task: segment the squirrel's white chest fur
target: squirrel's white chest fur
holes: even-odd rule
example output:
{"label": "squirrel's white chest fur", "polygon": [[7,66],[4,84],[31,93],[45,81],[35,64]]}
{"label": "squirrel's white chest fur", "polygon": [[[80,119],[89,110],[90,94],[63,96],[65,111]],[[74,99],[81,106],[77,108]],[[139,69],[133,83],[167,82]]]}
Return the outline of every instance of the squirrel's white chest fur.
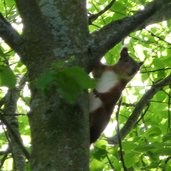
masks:
{"label": "squirrel's white chest fur", "polygon": [[110,71],[105,71],[102,75],[100,79],[98,80],[96,88],[97,92],[102,93],[108,92],[112,87],[116,86],[119,81],[118,75],[113,71],[108,70]]}
{"label": "squirrel's white chest fur", "polygon": [[[99,79],[97,83],[96,90],[99,93],[104,93],[108,92],[111,88],[117,85],[119,81],[119,77],[118,76],[115,72],[111,71],[105,71]],[[99,108],[103,105],[103,103],[101,99],[97,97],[92,93],[91,95],[90,93],[90,112],[94,111]]]}

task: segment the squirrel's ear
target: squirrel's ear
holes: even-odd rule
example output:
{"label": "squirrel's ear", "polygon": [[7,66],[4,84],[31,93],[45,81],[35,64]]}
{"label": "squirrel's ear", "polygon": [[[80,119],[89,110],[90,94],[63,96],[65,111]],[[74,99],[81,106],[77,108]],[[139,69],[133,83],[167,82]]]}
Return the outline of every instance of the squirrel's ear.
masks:
{"label": "squirrel's ear", "polygon": [[126,47],[125,46],[122,50],[121,49],[120,58],[124,58],[129,56],[128,52],[128,48]]}

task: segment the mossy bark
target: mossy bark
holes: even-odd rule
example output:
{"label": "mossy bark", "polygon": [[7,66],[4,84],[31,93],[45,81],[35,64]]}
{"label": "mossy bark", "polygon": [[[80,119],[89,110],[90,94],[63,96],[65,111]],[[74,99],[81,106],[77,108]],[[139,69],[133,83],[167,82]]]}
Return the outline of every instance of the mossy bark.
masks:
{"label": "mossy bark", "polygon": [[48,95],[40,91],[36,86],[36,81],[39,77],[41,73],[46,72],[51,67],[54,62],[74,58],[76,64],[84,67],[83,60],[89,55],[87,46],[86,46],[89,37],[87,21],[87,14],[85,5],[85,1],[75,0],[65,0],[57,1],[53,0],[49,1],[39,0],[36,1],[32,0],[21,1],[17,1],[18,8],[24,23],[24,31],[23,35],[25,44],[25,51],[27,55],[23,61],[26,65],[28,69],[31,92],[31,102],[30,121],[32,140],[31,169],[33,171],[46,171],[44,170],[52,171],[77,171],[75,170],[85,171],[89,170],[89,124],[88,101],[87,93],[84,93],[74,104],[70,104],[58,96],[53,86],[52,85],[49,89]]}

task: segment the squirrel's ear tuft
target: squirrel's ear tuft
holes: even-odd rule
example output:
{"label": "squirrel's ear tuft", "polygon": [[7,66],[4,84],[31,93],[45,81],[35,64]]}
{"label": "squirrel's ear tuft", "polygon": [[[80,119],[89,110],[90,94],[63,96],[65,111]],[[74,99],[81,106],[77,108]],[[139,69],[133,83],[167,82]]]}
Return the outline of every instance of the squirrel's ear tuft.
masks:
{"label": "squirrel's ear tuft", "polygon": [[130,55],[128,53],[128,49],[129,48],[125,47],[121,50],[120,57],[123,58],[128,57]]}

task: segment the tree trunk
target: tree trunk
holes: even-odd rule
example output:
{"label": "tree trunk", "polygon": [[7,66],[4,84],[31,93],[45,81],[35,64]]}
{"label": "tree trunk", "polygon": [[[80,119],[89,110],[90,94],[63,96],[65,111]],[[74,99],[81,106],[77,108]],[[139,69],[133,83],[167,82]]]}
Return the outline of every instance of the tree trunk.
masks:
{"label": "tree trunk", "polygon": [[[57,94],[53,86],[51,86],[48,95],[40,91],[36,86],[36,80],[39,78],[40,74],[46,72],[52,65],[55,61],[70,59],[74,59],[74,63],[81,65],[81,62],[88,53],[84,45],[86,44],[88,37],[87,13],[85,9],[85,1],[74,0],[66,1],[46,1],[46,3],[37,0],[37,2],[31,0],[21,1],[16,1],[25,26],[24,31],[24,35],[25,51],[27,55],[23,60],[28,69],[31,92],[32,93],[31,102],[30,122],[32,139],[31,170],[34,171],[46,171],[44,170],[62,171],[89,170],[89,125],[88,100],[85,93],[73,104],[69,104]],[[34,17],[30,17],[27,13],[31,13]]]}
{"label": "tree trunk", "polygon": [[[89,141],[88,132],[88,111],[83,112],[79,104],[71,105],[66,104],[63,100],[59,99],[56,95],[52,93],[49,97],[46,97],[37,92],[33,92],[32,103],[31,104],[32,111],[30,115],[30,120],[32,136],[32,157],[31,161],[32,171],[53,170],[63,171],[64,170],[68,171],[73,170],[88,170],[88,139]],[[80,98],[80,102],[84,101]]]}

